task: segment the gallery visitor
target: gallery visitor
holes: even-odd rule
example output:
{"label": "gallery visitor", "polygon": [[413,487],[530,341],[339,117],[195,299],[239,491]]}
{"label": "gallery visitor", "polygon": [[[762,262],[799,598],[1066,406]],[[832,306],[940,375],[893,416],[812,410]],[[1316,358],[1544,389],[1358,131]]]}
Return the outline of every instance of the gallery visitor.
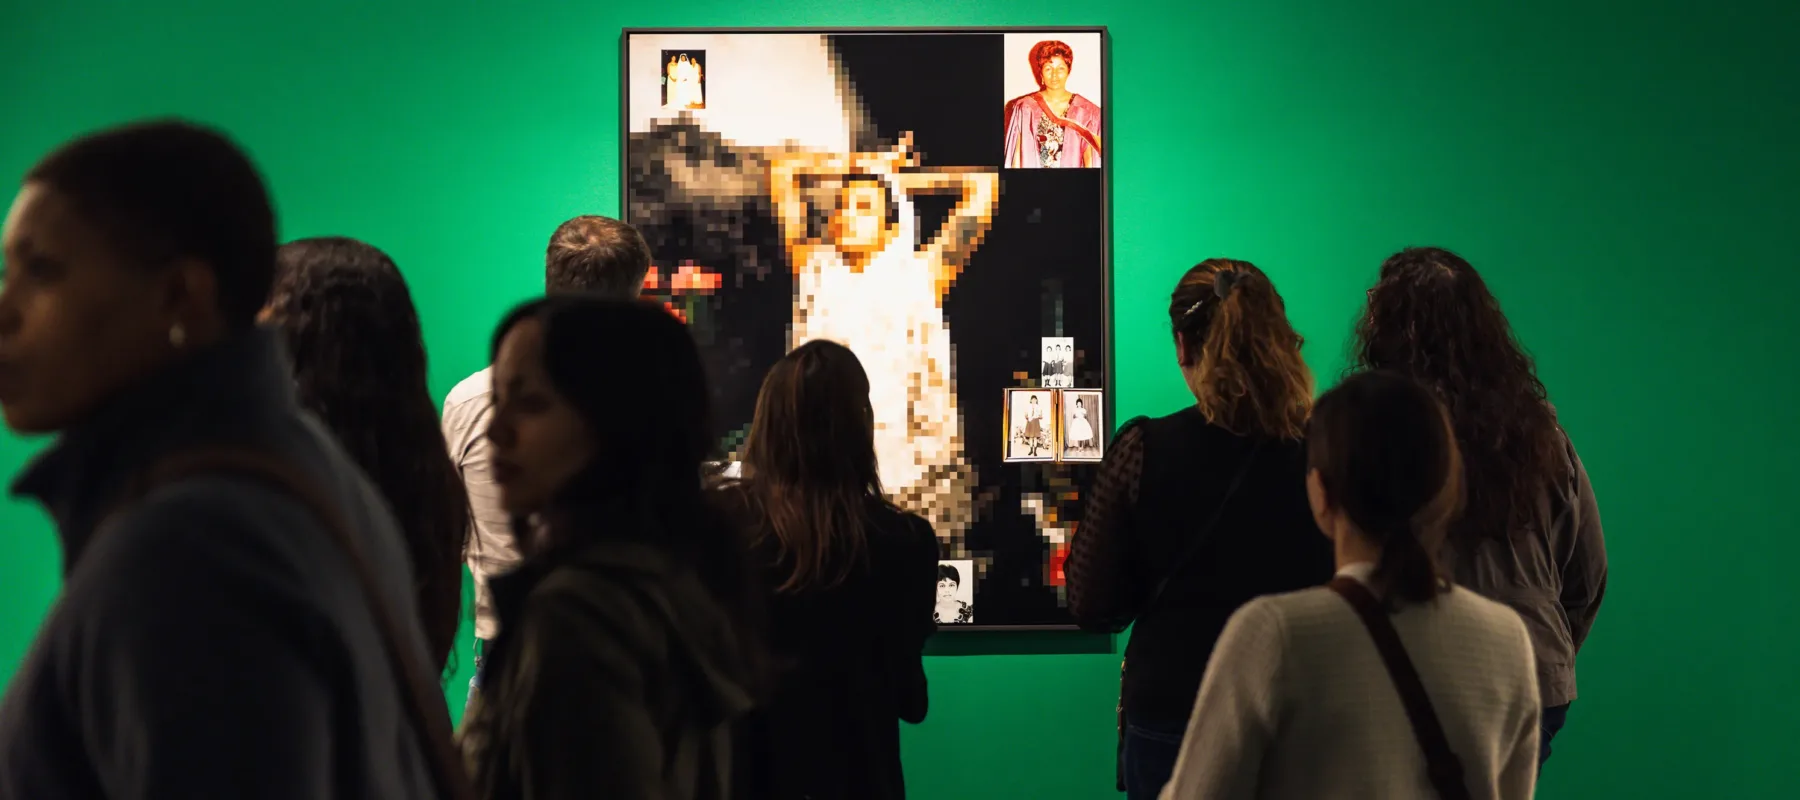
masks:
{"label": "gallery visitor", "polygon": [[271,199],[255,166],[237,145],[210,129],[170,120],[104,130],[66,144],[29,170],[4,227],[5,282],[0,287],[0,410],[12,432],[57,436],[16,479],[12,494],[40,502],[53,520],[64,557],[61,594],[0,703],[0,798],[193,797],[460,797],[449,722],[414,609],[405,540],[378,492],[298,402],[278,333],[255,325],[271,286],[277,246]]}
{"label": "gallery visitor", "polygon": [[1459,584],[1511,606],[1524,620],[1533,640],[1544,707],[1540,759],[1549,759],[1551,740],[1563,725],[1576,692],[1575,660],[1597,617],[1608,579],[1608,565],[1597,501],[1585,469],[1558,420],[1531,358],[1516,338],[1498,302],[1474,268],[1464,259],[1441,248],[1410,248],[1386,259],[1354,335],[1354,368],[1395,370],[1429,386],[1446,405],[1465,461],[1468,510],[1451,528],[1447,557]]}
{"label": "gallery visitor", "polygon": [[697,348],[685,327],[659,304],[562,294],[527,303],[504,318],[494,337],[492,463],[503,510],[513,520],[523,558],[519,568],[490,580],[499,625],[481,689],[469,705],[461,737],[479,798],[525,797],[725,798],[733,781],[734,725],[763,695],[761,595],[741,532],[706,502],[701,470],[716,442],[708,423],[708,386]]}
{"label": "gallery visitor", "polygon": [[274,287],[262,317],[282,331],[301,405],[324,422],[351,457],[374,482],[398,518],[411,557],[415,603],[427,638],[434,674],[441,674],[448,664],[461,621],[463,558],[470,527],[469,497],[446,452],[437,409],[427,384],[427,359],[420,323],[407,283],[389,255],[366,243],[345,237],[318,237],[289,242],[278,249]]}
{"label": "gallery visitor", "polygon": [[[465,483],[475,526],[467,548],[467,563],[474,582],[476,674],[471,678],[470,695],[476,693],[482,679],[485,649],[497,634],[498,624],[488,580],[517,566],[521,556],[514,544],[511,522],[500,506],[498,486],[493,475],[487,432],[492,416],[492,369],[489,365],[460,381],[446,396],[441,424],[449,451]],[[561,223],[550,238],[545,257],[545,288],[548,295],[582,293],[616,299],[634,299],[639,296],[652,263],[648,246],[637,229],[616,219],[584,214]]]}
{"label": "gallery visitor", "polygon": [[753,714],[745,732],[746,797],[828,800],[896,800],[905,796],[898,724],[923,722],[929,704],[921,653],[932,632],[939,542],[924,517],[901,510],[886,498],[879,478],[868,377],[856,355],[842,345],[817,339],[794,350],[772,367],[761,387],[742,463],[742,479],[725,485],[719,497],[746,529],[766,578],[771,644],[778,671],[770,706]]}
{"label": "gallery visitor", "polygon": [[1171,294],[1169,312],[1177,365],[1196,402],[1183,410],[1156,419],[1135,419],[1123,427],[1095,476],[1084,523],[1074,535],[1066,568],[1071,613],[1085,630],[1117,632],[1134,625],[1125,656],[1120,699],[1120,787],[1133,800],[1156,796],[1172,769],[1190,709],[1215,640],[1234,610],[1256,596],[1322,584],[1332,574],[1330,545],[1320,536],[1306,505],[1304,429],[1313,397],[1313,381],[1281,298],[1268,276],[1250,262],[1219,258],[1204,261],[1185,272]]}
{"label": "gallery visitor", "polygon": [[1309,426],[1306,492],[1318,526],[1333,545],[1338,573],[1329,585],[1252,600],[1234,614],[1220,637],[1194,705],[1181,753],[1162,800],[1278,800],[1327,797],[1524,800],[1533,796],[1536,781],[1539,704],[1531,641],[1521,618],[1509,608],[1449,582],[1437,559],[1447,528],[1461,504],[1461,466],[1449,420],[1429,390],[1399,374],[1369,372],[1355,375],[1319,399]]}

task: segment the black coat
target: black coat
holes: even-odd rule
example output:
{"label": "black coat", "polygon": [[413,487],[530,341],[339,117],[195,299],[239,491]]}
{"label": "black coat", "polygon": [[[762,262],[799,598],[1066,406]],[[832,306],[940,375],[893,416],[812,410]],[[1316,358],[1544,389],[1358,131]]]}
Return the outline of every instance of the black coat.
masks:
{"label": "black coat", "polygon": [[287,361],[269,331],[257,331],[196,353],[134,387],[61,437],[17,481],[12,492],[41,501],[53,518],[65,557],[64,589],[0,705],[0,798],[193,797],[311,798],[316,797],[425,798],[436,795],[359,581],[328,528],[300,501],[247,476],[203,475],[173,481],[121,512],[101,531],[101,522],[135,476],[169,456],[200,447],[225,445],[257,449],[306,475],[331,499],[354,532],[419,663],[430,663],[411,592],[413,580],[401,534],[384,501],[318,421],[297,407]]}
{"label": "black coat", "polygon": [[[920,723],[928,711],[928,693],[921,655],[926,639],[937,629],[933,617],[940,545],[926,520],[871,499],[867,566],[831,589],[778,594],[773,590],[789,575],[769,537],[757,549],[769,584],[769,642],[777,672],[772,702],[752,715],[744,733],[745,797],[772,800],[897,800],[906,796],[900,758],[899,722]],[[753,537],[765,522],[750,511],[738,489],[726,489],[725,502]]]}

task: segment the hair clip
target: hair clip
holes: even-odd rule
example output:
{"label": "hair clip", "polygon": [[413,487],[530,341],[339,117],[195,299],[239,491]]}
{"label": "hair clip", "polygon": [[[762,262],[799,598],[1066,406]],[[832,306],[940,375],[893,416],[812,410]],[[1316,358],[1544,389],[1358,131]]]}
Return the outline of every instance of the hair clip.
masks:
{"label": "hair clip", "polygon": [[1236,270],[1227,270],[1219,273],[1215,276],[1214,291],[1215,295],[1222,299],[1227,297],[1243,277],[1243,273]]}

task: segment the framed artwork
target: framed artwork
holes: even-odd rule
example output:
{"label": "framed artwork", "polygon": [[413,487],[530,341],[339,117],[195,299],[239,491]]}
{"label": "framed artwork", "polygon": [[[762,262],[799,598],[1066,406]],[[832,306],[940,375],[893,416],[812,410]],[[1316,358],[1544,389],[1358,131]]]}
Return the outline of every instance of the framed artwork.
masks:
{"label": "framed artwork", "polygon": [[1057,403],[1057,391],[1037,389],[1007,389],[1005,393],[1006,440],[1004,462],[1053,462],[1057,460],[1059,440]]}
{"label": "framed artwork", "polygon": [[[835,339],[855,352],[869,374],[881,480],[895,502],[933,524],[946,563],[968,563],[962,580],[980,620],[957,629],[1070,627],[1061,566],[1094,466],[1057,462],[1062,422],[1054,389],[1083,386],[1102,397],[1111,390],[1107,32],[1090,28],[723,29],[627,29],[622,36],[622,209],[649,242],[655,264],[644,290],[689,323],[709,368],[724,460],[738,459],[764,373],[788,350],[811,339]],[[1013,442],[1011,403],[993,402],[1002,392],[1025,413],[1035,397],[1039,440]],[[1103,401],[1087,418],[1096,430],[1110,430]],[[1052,341],[1060,358],[1055,372],[1044,372]]]}
{"label": "framed artwork", "polygon": [[1042,342],[1042,361],[1039,385],[1044,388],[1065,388],[1073,386],[1074,340],[1070,337],[1043,337]]}
{"label": "framed artwork", "polygon": [[934,621],[940,625],[971,625],[977,623],[974,606],[974,588],[976,581],[973,560],[946,560],[939,562],[936,601],[934,608]]}
{"label": "framed artwork", "polygon": [[1065,462],[1100,462],[1104,453],[1104,429],[1095,422],[1104,418],[1105,394],[1097,390],[1083,389],[1065,389],[1057,391],[1057,404],[1062,422],[1060,426],[1059,460]]}

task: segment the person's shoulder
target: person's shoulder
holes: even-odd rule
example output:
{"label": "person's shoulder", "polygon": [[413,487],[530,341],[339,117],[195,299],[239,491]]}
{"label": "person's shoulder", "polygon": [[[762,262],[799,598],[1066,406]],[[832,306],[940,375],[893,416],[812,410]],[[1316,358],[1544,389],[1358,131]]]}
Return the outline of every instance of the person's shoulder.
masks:
{"label": "person's shoulder", "polygon": [[884,501],[871,501],[871,541],[876,546],[884,546],[922,556],[928,553],[933,563],[937,560],[940,550],[935,530],[924,516]]}
{"label": "person's shoulder", "polygon": [[306,545],[307,537],[295,537],[287,524],[305,512],[296,500],[256,480],[228,475],[207,475],[183,479],[151,492],[131,507],[120,511],[94,530],[81,569],[89,580],[106,584],[117,597],[147,600],[146,593],[179,594],[195,588],[255,585],[261,601],[283,596],[294,598],[307,591],[311,552]]}
{"label": "person's shoulder", "polygon": [[1264,619],[1279,620],[1286,624],[1303,624],[1330,616],[1335,606],[1344,602],[1326,586],[1314,586],[1301,589],[1259,596],[1245,604],[1239,611],[1254,608],[1257,615]]}
{"label": "person's shoulder", "polygon": [[1090,99],[1078,93],[1072,95],[1071,106],[1078,107],[1090,110],[1099,110],[1100,106]]}
{"label": "person's shoulder", "polygon": [[610,632],[624,639],[640,638],[652,627],[652,608],[663,604],[663,596],[686,575],[654,548],[630,546],[599,556],[591,549],[577,560],[554,567],[531,588],[525,599],[523,617],[547,624],[532,626],[553,637],[572,629]]}
{"label": "person's shoulder", "polygon": [[1460,617],[1468,620],[1479,629],[1501,637],[1528,636],[1527,629],[1522,617],[1511,606],[1459,585],[1439,597],[1439,601],[1449,607]]}
{"label": "person's shoulder", "polygon": [[472,374],[458,382],[447,395],[443,405],[447,414],[453,409],[476,402],[485,403],[491,394],[492,380],[492,367],[488,366]]}
{"label": "person's shoulder", "polygon": [[1036,92],[1019,96],[1008,100],[1006,104],[1006,110],[1009,114],[1015,111],[1021,106],[1030,103]]}

